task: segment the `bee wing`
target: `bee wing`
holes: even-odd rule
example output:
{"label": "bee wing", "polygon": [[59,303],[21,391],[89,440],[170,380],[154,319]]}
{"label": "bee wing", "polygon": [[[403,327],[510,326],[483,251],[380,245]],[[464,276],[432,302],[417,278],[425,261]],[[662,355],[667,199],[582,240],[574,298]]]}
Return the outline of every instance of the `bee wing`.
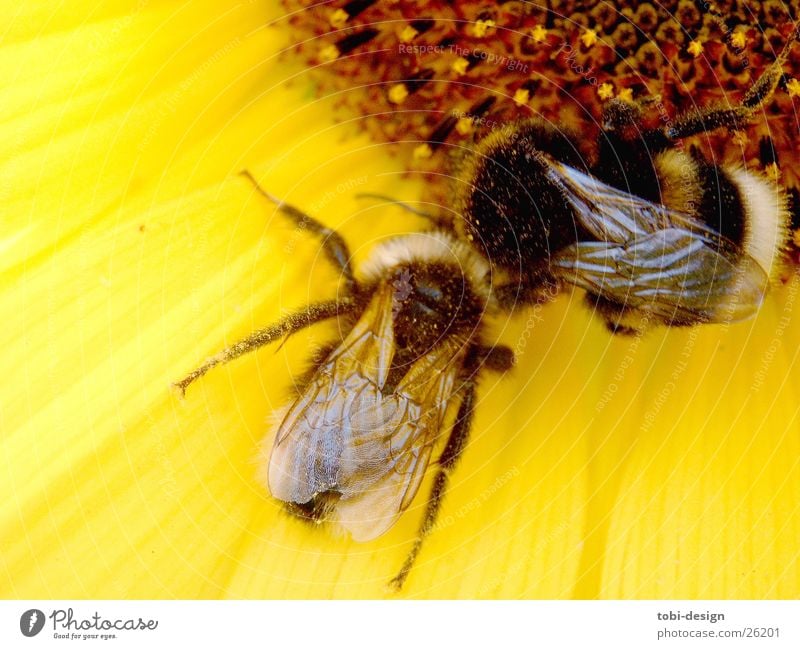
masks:
{"label": "bee wing", "polygon": [[603,242],[582,242],[569,247],[557,255],[552,262],[564,279],[590,292],[629,307],[646,310],[670,322],[732,322],[752,316],[760,306],[768,286],[767,275],[755,261],[747,257],[737,260],[719,249],[712,248],[707,240],[690,231],[672,227],[649,234],[641,235],[626,244]]}
{"label": "bee wing", "polygon": [[[651,233],[669,226],[673,218],[683,216],[661,204],[654,203],[630,193],[622,191],[578,170],[548,158],[546,159],[548,176],[560,188],[575,211],[583,227],[598,240],[625,243],[636,235]],[[698,228],[712,234],[714,232],[698,223]],[[680,218],[681,223],[686,219]]]}
{"label": "bee wing", "polygon": [[753,315],[759,309],[768,288],[768,276],[759,264],[709,227],[680,212],[619,190],[568,166],[550,160],[549,177],[560,185],[583,227],[600,240],[578,243],[559,252],[551,262],[565,280],[620,304],[649,311],[669,321],[693,321],[723,322],[737,321]]}
{"label": "bee wing", "polygon": [[455,341],[447,339],[413,364],[401,382],[388,395],[383,392],[395,345],[392,326],[392,289],[384,285],[377,293],[351,332],[320,368],[280,424],[271,455],[268,480],[272,496],[288,502],[307,503],[317,494],[331,492],[339,496],[329,517],[349,531],[354,539],[363,541],[375,538],[390,528],[415,497],[444,421],[445,412],[459,368],[461,351]]}

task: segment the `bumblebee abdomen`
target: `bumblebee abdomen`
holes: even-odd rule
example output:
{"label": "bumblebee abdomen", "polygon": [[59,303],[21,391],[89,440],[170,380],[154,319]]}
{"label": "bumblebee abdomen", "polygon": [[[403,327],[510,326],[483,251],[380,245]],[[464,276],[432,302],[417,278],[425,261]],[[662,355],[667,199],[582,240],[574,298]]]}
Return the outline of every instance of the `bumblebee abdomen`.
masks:
{"label": "bumblebee abdomen", "polygon": [[779,265],[779,261],[787,241],[790,219],[785,193],[781,187],[755,172],[730,164],[716,165],[674,148],[655,157],[654,164],[658,174],[662,203],[678,211],[694,216],[734,244],[745,254],[756,260],[768,275],[773,276]]}
{"label": "bumblebee abdomen", "polygon": [[774,277],[780,268],[784,252],[788,243],[791,219],[786,194],[783,188],[761,175],[740,167],[727,166],[723,168],[725,175],[734,186],[739,195],[742,208],[743,220],[742,248],[747,254],[758,262],[770,277]]}
{"label": "bumblebee abdomen", "polygon": [[739,185],[725,167],[711,164],[701,161],[697,166],[701,193],[700,203],[698,207],[702,219],[713,229],[717,231],[729,240],[744,249],[746,231],[748,215],[745,210],[744,196]]}

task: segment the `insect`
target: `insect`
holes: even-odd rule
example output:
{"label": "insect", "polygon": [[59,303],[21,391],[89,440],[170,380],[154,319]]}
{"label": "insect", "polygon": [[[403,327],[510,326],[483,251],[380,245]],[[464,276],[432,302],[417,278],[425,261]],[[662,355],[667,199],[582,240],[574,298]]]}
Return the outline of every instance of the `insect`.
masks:
{"label": "insect", "polygon": [[645,128],[641,122],[643,105],[614,99],[605,106],[601,132],[592,164],[575,135],[535,119],[508,124],[485,137],[462,160],[458,169],[458,212],[464,217],[454,225],[507,280],[497,290],[504,305],[541,301],[564,281],[586,289],[588,300],[615,333],[638,333],[653,325],[691,325],[707,322],[731,322],[749,317],[758,310],[788,239],[790,216],[784,191],[758,174],[733,165],[718,165],[683,147],[683,138],[721,128],[742,129],[774,92],[782,76],[782,68],[798,35],[796,27],[781,53],[753,84],[739,105],[699,109],[658,128]]}
{"label": "insect", "polygon": [[[340,299],[311,305],[255,333],[215,355],[175,385],[182,391],[212,368],[326,319],[338,317],[345,335],[312,358],[313,368],[299,379],[298,395],[278,419],[267,472],[267,486],[273,497],[285,503],[289,511],[310,521],[338,523],[357,541],[368,541],[386,532],[413,501],[433,454],[439,452],[436,472],[417,540],[391,585],[401,588],[435,520],[448,483],[448,474],[464,450],[473,416],[477,375],[482,369],[504,372],[513,365],[513,353],[509,348],[484,344],[483,316],[495,307],[490,288],[490,266],[473,248],[446,231],[432,231],[394,237],[377,246],[357,277],[351,267],[349,250],[341,236],[295,208],[258,189],[279,206],[285,214],[322,238],[325,253],[341,272],[347,294]],[[458,408],[451,425],[448,410]]]}
{"label": "insect", "polygon": [[514,365],[511,349],[485,343],[484,317],[487,312],[550,299],[553,287],[565,282],[584,288],[613,332],[636,333],[654,324],[679,325],[733,321],[751,316],[760,306],[787,235],[788,210],[783,192],[756,174],[731,166],[712,164],[679,146],[684,138],[721,127],[741,128],[775,91],[791,44],[798,38],[795,31],[780,56],[755,82],[739,106],[707,109],[684,115],[661,129],[641,130],[639,106],[615,100],[607,104],[596,162],[587,165],[576,137],[533,119],[511,123],[482,139],[460,163],[456,204],[462,218],[450,224],[434,216],[434,230],[395,237],[377,246],[357,277],[344,238],[308,215],[266,193],[247,172],[246,177],[291,220],[319,237],[328,259],[341,271],[346,295],[339,299],[310,305],[219,352],[176,384],[182,392],[210,369],[322,321],[338,317],[344,335],[315,355],[294,399],[277,420],[265,479],[271,494],[303,519],[337,523],[359,541],[368,541],[387,531],[410,505],[435,454],[437,467],[416,541],[391,584],[401,588],[435,522],[452,469],[465,449],[475,406],[477,377],[482,369],[504,373]]}

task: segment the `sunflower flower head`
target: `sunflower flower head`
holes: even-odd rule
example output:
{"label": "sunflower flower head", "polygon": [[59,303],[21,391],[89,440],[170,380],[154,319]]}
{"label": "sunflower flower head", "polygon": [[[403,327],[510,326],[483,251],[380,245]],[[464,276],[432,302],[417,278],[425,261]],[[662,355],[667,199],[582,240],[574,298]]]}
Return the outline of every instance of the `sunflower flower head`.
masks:
{"label": "sunflower flower head", "polygon": [[[307,61],[320,94],[338,93],[340,114],[369,117],[363,123],[377,141],[419,141],[403,154],[410,167],[445,171],[449,164],[448,155],[427,156],[446,142],[453,147],[469,144],[476,134],[459,126],[459,116],[471,116],[493,124],[535,115],[595,137],[603,103],[615,97],[632,100],[659,96],[648,116],[650,126],[696,107],[737,101],[755,77],[776,58],[792,29],[792,8],[782,3],[697,3],[687,0],[669,3],[594,3],[555,2],[547,4],[512,2],[493,7],[481,2],[355,2],[336,7],[284,0],[296,46],[287,55]],[[694,137],[689,144],[723,159],[735,159],[766,172],[773,163],[787,170],[781,179],[794,197],[798,184],[798,134],[791,124],[797,94],[791,72],[800,66],[800,54],[792,52],[788,66],[790,70],[769,109],[748,132],[748,138],[734,142],[728,133]],[[319,55],[333,46],[340,55],[334,60]],[[332,28],[330,15],[348,16]],[[772,151],[765,156],[763,140],[767,138]]]}
{"label": "sunflower flower head", "polygon": [[[503,376],[485,375],[479,382],[473,433],[418,562],[399,595],[385,588],[413,544],[424,504],[416,500],[386,535],[365,544],[288,516],[259,481],[260,448],[271,420],[298,395],[293,383],[342,331],[328,321],[206,374],[181,400],[169,386],[223,347],[307,304],[337,297],[343,283],[310,231],[291,223],[240,174],[248,169],[269,192],[309,213],[348,241],[357,269],[379,241],[431,225],[393,200],[364,200],[359,193],[405,199],[447,192],[436,179],[449,165],[448,146],[469,146],[494,123],[536,115],[593,137],[604,101],[660,96],[668,116],[707,102],[736,100],[784,44],[790,24],[785,2],[717,2],[713,13],[688,0],[654,3],[344,1],[222,4],[210,1],[82,3],[58,8],[23,2],[6,26],[0,59],[9,90],[0,110],[8,154],[4,163],[2,245],[3,366],[15,376],[0,393],[0,511],[2,595],[17,598],[494,598],[797,598],[800,579],[800,454],[798,376],[800,278],[790,272],[753,320],[736,325],[657,330],[646,336],[610,337],[573,292],[513,317],[489,317],[490,338],[513,349],[518,363]],[[797,52],[793,52],[785,83],[758,121],[736,141],[724,134],[698,138],[691,144],[778,173],[797,202]],[[400,297],[412,278],[399,276]]]}

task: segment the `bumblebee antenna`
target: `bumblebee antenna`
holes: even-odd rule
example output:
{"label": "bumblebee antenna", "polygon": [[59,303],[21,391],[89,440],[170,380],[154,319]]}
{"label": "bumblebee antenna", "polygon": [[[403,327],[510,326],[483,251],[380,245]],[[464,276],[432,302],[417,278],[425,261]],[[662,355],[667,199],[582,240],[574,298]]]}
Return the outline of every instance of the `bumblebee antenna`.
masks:
{"label": "bumblebee antenna", "polygon": [[312,218],[297,208],[265,190],[258,182],[248,170],[243,170],[238,174],[247,179],[253,186],[259,194],[274,204],[277,208],[283,212],[299,225],[305,226]]}
{"label": "bumblebee antenna", "polygon": [[746,93],[741,104],[745,107],[755,109],[763,103],[771,96],[784,74],[783,68],[794,45],[800,37],[800,23],[795,22],[792,29],[782,50],[774,61]]}
{"label": "bumblebee antenna", "polygon": [[306,230],[318,236],[322,241],[323,249],[331,262],[338,267],[347,283],[349,294],[358,291],[358,285],[355,279],[350,262],[351,255],[348,246],[339,233],[323,224],[298,208],[286,202],[263,189],[250,172],[246,169],[239,172],[239,175],[247,179],[254,187],[259,194],[272,203],[292,221],[299,230]]}
{"label": "bumblebee antenna", "polygon": [[358,199],[370,199],[384,202],[395,205],[411,213],[428,219],[432,221],[439,221],[440,217],[415,207],[409,203],[395,199],[386,195],[375,193],[359,193],[354,196]]}
{"label": "bumblebee antenna", "polygon": [[799,23],[795,22],[782,50],[776,58],[760,75],[745,93],[740,103],[731,107],[721,106],[704,109],[696,109],[679,116],[665,132],[669,139],[676,140],[724,127],[733,130],[739,130],[748,126],[755,112],[770,99],[784,75],[783,67],[787,60],[793,46],[800,38]]}

